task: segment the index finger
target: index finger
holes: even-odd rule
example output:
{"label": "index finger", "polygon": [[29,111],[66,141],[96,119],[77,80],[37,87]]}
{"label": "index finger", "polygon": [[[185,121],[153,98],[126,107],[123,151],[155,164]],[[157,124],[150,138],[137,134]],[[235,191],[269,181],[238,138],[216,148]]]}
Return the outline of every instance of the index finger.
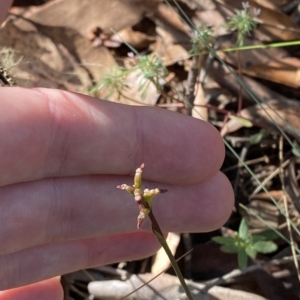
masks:
{"label": "index finger", "polygon": [[147,167],[143,178],[153,181],[184,185],[200,183],[206,181],[216,174],[222,163],[224,155],[224,148],[222,140],[217,130],[206,122],[176,113],[157,108],[128,106],[96,99],[88,96],[63,91],[46,89],[0,88],[0,167],[1,171],[0,186],[18,182],[29,181],[50,177],[74,176],[96,174],[106,174],[123,175],[134,174],[135,169],[143,162]]}
{"label": "index finger", "polygon": [[0,27],[1,25],[4,21],[11,6],[13,2],[13,0],[1,0],[0,3]]}

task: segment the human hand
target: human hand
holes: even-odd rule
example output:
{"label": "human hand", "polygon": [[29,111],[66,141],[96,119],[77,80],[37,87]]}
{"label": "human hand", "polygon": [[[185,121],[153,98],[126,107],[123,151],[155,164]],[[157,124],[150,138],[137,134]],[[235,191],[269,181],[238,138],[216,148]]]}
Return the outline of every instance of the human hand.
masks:
{"label": "human hand", "polygon": [[0,0],[0,27],[2,23],[5,20],[7,13],[9,10],[13,2],[13,0]]}
{"label": "human hand", "polygon": [[[224,158],[224,147],[218,132],[208,123],[162,109],[128,106],[95,99],[87,96],[50,89],[29,89],[4,87],[0,89],[0,167],[1,171],[0,182],[0,218],[2,225],[0,229],[0,270],[0,290],[8,289],[34,283],[61,274],[84,268],[116,262],[137,259],[151,255],[160,247],[151,231],[151,224],[146,218],[140,231],[136,229],[137,208],[131,197],[114,188],[121,182],[131,184],[135,170],[143,161],[146,167],[143,177],[148,187],[161,187],[169,192],[154,198],[154,212],[163,231],[187,232],[208,231],[220,227],[229,217],[233,203],[233,195],[230,184],[224,175],[218,172]],[[61,295],[51,295],[57,286],[53,280],[45,286],[32,285],[29,292],[47,289],[48,299],[60,299]],[[13,299],[3,297],[8,291],[0,293],[0,299]]]}

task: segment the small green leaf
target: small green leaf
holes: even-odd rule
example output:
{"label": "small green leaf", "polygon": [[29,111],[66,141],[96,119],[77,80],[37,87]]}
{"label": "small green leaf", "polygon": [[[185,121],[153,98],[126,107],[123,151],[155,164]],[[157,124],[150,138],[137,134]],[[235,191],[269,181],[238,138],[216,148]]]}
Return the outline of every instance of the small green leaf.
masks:
{"label": "small green leaf", "polygon": [[238,254],[238,264],[241,269],[245,268],[247,266],[248,258],[247,254],[246,253],[245,249],[241,249],[243,248],[239,249]]}
{"label": "small green leaf", "polygon": [[213,237],[212,240],[217,243],[225,245],[232,244],[235,242],[234,238],[230,237],[216,236],[217,237]]}
{"label": "small green leaf", "polygon": [[260,241],[256,243],[253,246],[256,251],[262,253],[270,253],[276,251],[278,247],[277,246],[274,242],[270,241]]}
{"label": "small green leaf", "polygon": [[252,258],[253,259],[256,257],[257,253],[256,249],[252,246],[254,245],[249,245],[251,246],[248,246],[245,250],[248,256]]}
{"label": "small green leaf", "polygon": [[257,242],[259,241],[263,241],[267,239],[263,236],[261,235],[253,235],[251,236],[250,237],[250,241],[252,244]]}
{"label": "small green leaf", "polygon": [[240,224],[239,229],[239,235],[241,239],[246,239],[248,235],[248,222],[246,218],[243,218]]}
{"label": "small green leaf", "polygon": [[232,119],[236,120],[237,121],[243,125],[245,127],[249,127],[247,128],[253,127],[253,123],[249,120],[242,117],[234,116],[235,115],[230,115],[229,118]]}
{"label": "small green leaf", "polygon": [[259,144],[265,136],[266,136],[267,132],[265,129],[261,129],[258,133],[255,134],[250,137],[250,144],[253,145]]}
{"label": "small green leaf", "polygon": [[224,245],[219,249],[223,252],[228,253],[238,253],[240,248],[237,245],[233,244],[229,244],[228,245]]}
{"label": "small green leaf", "polygon": [[[264,240],[274,240],[280,237],[278,235],[274,230],[269,229],[271,230],[266,230],[262,232],[261,232],[257,235],[262,236],[266,239]],[[256,236],[256,234],[252,235],[255,236]]]}

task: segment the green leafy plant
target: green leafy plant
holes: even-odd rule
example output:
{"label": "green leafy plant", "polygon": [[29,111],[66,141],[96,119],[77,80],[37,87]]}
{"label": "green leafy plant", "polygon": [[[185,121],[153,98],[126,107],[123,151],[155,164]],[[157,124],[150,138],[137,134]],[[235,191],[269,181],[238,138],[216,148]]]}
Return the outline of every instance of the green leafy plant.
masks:
{"label": "green leafy plant", "polygon": [[254,18],[260,14],[260,9],[258,9],[254,8],[251,12],[250,7],[248,0],[247,2],[242,2],[243,9],[242,10],[238,10],[235,15],[230,18],[229,19],[229,20],[224,26],[229,29],[237,32],[237,46],[239,47],[243,46],[245,37],[248,34],[253,30],[254,30],[257,25],[257,23]]}
{"label": "green leafy plant", "polygon": [[168,75],[168,71],[165,67],[160,59],[154,55],[148,55],[146,56],[139,56],[138,58],[138,62],[139,62],[136,67],[136,68],[140,73],[141,80],[139,84],[139,90],[141,93],[141,99],[145,99],[148,86],[152,82],[155,86],[158,92],[161,92],[163,87],[164,82],[164,78]]}
{"label": "green leafy plant", "polygon": [[124,90],[128,89],[128,87],[125,83],[124,81],[128,73],[126,69],[121,67],[114,67],[111,71],[105,74],[101,84],[93,86],[89,91],[90,96],[91,95],[96,95],[99,91],[103,89],[108,92],[104,97],[105,99],[110,97],[112,94],[116,93],[119,99]]}
{"label": "green leafy plant", "polygon": [[254,234],[253,235],[249,234],[249,228],[247,219],[243,218],[240,224],[238,232],[235,232],[232,237],[225,237],[221,236],[213,237],[212,240],[222,245],[220,250],[227,253],[238,253],[238,263],[240,268],[246,268],[248,261],[248,257],[254,259],[258,253],[264,253],[264,254],[273,252],[277,250],[277,245],[269,239],[277,238],[277,235],[271,234],[269,232],[260,235]]}
{"label": "green leafy plant", "polygon": [[168,71],[159,58],[154,55],[143,55],[141,56],[137,56],[137,64],[133,67],[127,69],[123,67],[116,67],[111,70],[111,72],[106,73],[103,79],[101,85],[97,84],[90,89],[89,94],[96,95],[99,91],[104,90],[109,92],[104,96],[105,100],[115,93],[119,96],[118,97],[124,96],[124,92],[129,88],[126,83],[126,79],[129,74],[134,72],[138,72],[139,81],[138,90],[141,94],[141,99],[144,100],[147,94],[147,90],[150,84],[153,83],[157,91],[161,93],[165,82],[164,78],[168,75]]}
{"label": "green leafy plant", "polygon": [[253,145],[259,144],[268,133],[269,132],[265,129],[261,129],[258,133],[255,134],[250,137],[250,144]]}
{"label": "green leafy plant", "polygon": [[202,26],[204,25],[197,27],[191,40],[192,44],[192,47],[190,51],[190,55],[196,55],[201,54],[204,52],[208,52],[215,42],[215,38],[212,36],[213,30],[212,26]]}

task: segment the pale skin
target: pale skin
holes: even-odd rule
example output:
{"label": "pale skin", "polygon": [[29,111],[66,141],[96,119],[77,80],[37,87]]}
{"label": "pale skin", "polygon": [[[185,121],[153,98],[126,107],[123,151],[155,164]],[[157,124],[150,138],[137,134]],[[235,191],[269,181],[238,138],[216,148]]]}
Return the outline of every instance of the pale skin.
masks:
{"label": "pale skin", "polygon": [[[141,163],[145,163],[143,179],[145,185],[167,189],[167,193],[157,196],[153,201],[155,215],[163,231],[190,232],[210,231],[220,227],[229,217],[233,204],[233,192],[227,179],[219,170],[224,158],[224,146],[217,130],[205,122],[161,109],[120,105],[78,94],[48,89],[31,89],[3,87],[0,91],[0,221],[0,300],[13,299],[23,300],[27,299],[62,300],[63,295],[58,276],[62,274],[89,267],[121,261],[139,259],[153,254],[160,246],[152,233],[150,221],[146,218],[140,231],[136,229],[137,208],[132,197],[114,188],[121,183],[132,183],[135,170]],[[0,23],[4,20],[12,1],[0,0]]]}

